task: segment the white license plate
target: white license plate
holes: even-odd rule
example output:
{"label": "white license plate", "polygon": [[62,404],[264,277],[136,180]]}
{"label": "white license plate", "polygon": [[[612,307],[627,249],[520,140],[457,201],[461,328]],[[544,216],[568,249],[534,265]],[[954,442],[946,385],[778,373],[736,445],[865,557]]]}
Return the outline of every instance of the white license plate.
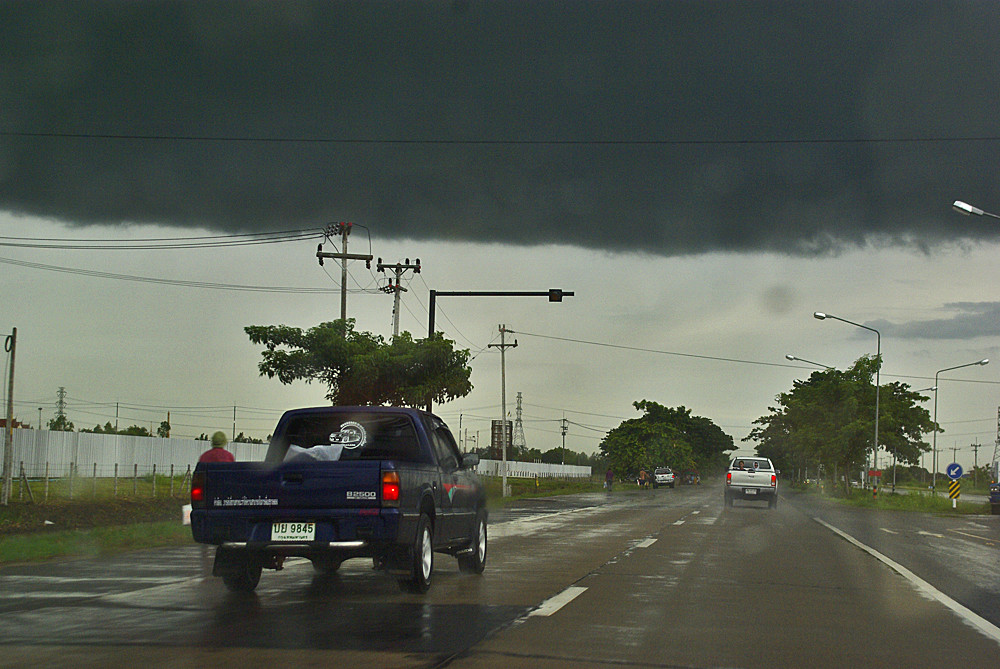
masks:
{"label": "white license plate", "polygon": [[758,491],[757,490],[756,488],[745,488],[744,490],[744,494],[749,495],[756,495]]}
{"label": "white license plate", "polygon": [[315,523],[311,522],[275,522],[272,526],[271,541],[313,541],[315,537]]}

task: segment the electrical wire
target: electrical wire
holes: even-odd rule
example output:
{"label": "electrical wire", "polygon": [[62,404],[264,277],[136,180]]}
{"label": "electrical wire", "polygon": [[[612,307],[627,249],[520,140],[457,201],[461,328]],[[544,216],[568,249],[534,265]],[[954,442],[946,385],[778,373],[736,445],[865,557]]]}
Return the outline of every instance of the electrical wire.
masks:
{"label": "electrical wire", "polygon": [[284,286],[257,286],[196,281],[179,280],[110,273],[101,271],[50,265],[0,257],[0,263],[41,270],[73,274],[100,278],[175,286],[244,292],[279,293],[310,294],[329,294],[338,292],[327,288],[288,287]]}
{"label": "electrical wire", "polygon": [[106,251],[141,250],[170,250],[230,247],[293,242],[317,237],[322,231],[317,229],[298,230],[194,237],[152,238],[128,241],[97,239],[72,240],[48,238],[27,238],[0,236],[0,246],[23,248],[73,250],[102,250]]}

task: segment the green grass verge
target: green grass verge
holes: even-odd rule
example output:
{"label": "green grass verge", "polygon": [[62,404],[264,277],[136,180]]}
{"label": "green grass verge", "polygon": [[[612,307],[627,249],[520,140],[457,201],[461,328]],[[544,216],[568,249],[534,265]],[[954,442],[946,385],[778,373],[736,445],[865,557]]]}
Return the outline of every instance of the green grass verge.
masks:
{"label": "green grass verge", "polygon": [[853,491],[851,497],[833,497],[842,503],[861,508],[879,509],[942,514],[963,515],[978,515],[990,513],[990,506],[988,502],[964,502],[959,498],[956,508],[952,509],[952,502],[945,493],[940,493],[936,496],[928,492],[920,492],[912,491],[905,495],[884,493],[874,498],[870,491]]}
{"label": "green grass verge", "polygon": [[543,478],[535,479],[508,478],[511,495],[505,498],[502,494],[502,477],[481,477],[486,487],[488,508],[493,509],[502,508],[522,499],[602,491],[604,485],[588,478],[578,479]]}
{"label": "green grass verge", "polygon": [[189,544],[193,543],[190,527],[182,525],[179,518],[173,521],[149,522],[75,530],[52,531],[0,536],[0,564],[37,561],[69,557],[91,557],[144,548]]}

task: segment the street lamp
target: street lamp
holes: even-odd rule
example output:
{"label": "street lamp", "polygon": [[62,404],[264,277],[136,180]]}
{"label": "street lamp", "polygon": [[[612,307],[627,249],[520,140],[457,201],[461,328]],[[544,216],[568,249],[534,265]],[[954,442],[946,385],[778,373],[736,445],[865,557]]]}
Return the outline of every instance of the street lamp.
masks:
{"label": "street lamp", "polygon": [[985,216],[993,218],[1000,219],[1000,215],[994,214],[972,206],[964,202],[956,200],[952,206],[953,210],[959,213],[967,216],[972,215],[981,216]]}
{"label": "street lamp", "polygon": [[936,496],[936,475],[938,467],[937,459],[936,436],[938,429],[937,417],[938,379],[938,375],[943,372],[971,366],[982,365],[988,364],[988,358],[983,360],[947,368],[938,371],[935,375],[934,396],[935,396],[934,405],[934,420],[932,470],[932,491]]}
{"label": "street lamp", "polygon": [[879,445],[878,439],[879,429],[879,408],[880,386],[880,369],[881,365],[880,342],[880,334],[878,330],[861,324],[829,314],[821,312],[814,312],[814,318],[820,320],[831,319],[838,320],[875,333],[877,337],[877,357],[876,378],[875,383],[876,395],[874,435],[873,456],[872,454],[873,469],[877,469],[877,452]]}
{"label": "street lamp", "polygon": [[827,370],[836,369],[831,366],[822,364],[812,361],[801,358],[791,354],[786,354],[785,356],[787,360],[794,361],[798,361],[813,365]]}

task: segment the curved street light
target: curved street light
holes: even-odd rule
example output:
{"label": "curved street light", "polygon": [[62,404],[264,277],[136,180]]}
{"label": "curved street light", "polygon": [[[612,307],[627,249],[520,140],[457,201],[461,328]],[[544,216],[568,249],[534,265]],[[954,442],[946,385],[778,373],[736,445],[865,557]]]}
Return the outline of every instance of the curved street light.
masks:
{"label": "curved street light", "polygon": [[1000,215],[994,214],[972,206],[964,202],[956,200],[952,206],[953,210],[961,214],[968,216],[970,215],[983,216],[1000,219]]}
{"label": "curved street light", "polygon": [[933,466],[932,480],[932,491],[936,496],[936,475],[938,467],[937,459],[936,436],[938,429],[937,416],[938,378],[940,373],[971,366],[982,365],[987,365],[990,359],[983,359],[983,360],[947,368],[940,370],[935,374],[934,397],[934,422],[932,468]]}
{"label": "curved street light", "polygon": [[786,354],[785,356],[787,360],[794,361],[798,361],[806,363],[818,367],[828,370],[835,369],[834,367],[827,365],[804,359],[791,354]]}
{"label": "curved street light", "polygon": [[880,344],[880,333],[877,329],[823,312],[814,312],[814,318],[820,320],[831,319],[838,320],[875,333],[877,337],[877,357],[876,378],[875,383],[876,395],[874,435],[874,440],[872,458],[872,469],[877,469],[877,453],[879,445],[878,439],[879,429],[879,423],[880,369],[881,365]]}

